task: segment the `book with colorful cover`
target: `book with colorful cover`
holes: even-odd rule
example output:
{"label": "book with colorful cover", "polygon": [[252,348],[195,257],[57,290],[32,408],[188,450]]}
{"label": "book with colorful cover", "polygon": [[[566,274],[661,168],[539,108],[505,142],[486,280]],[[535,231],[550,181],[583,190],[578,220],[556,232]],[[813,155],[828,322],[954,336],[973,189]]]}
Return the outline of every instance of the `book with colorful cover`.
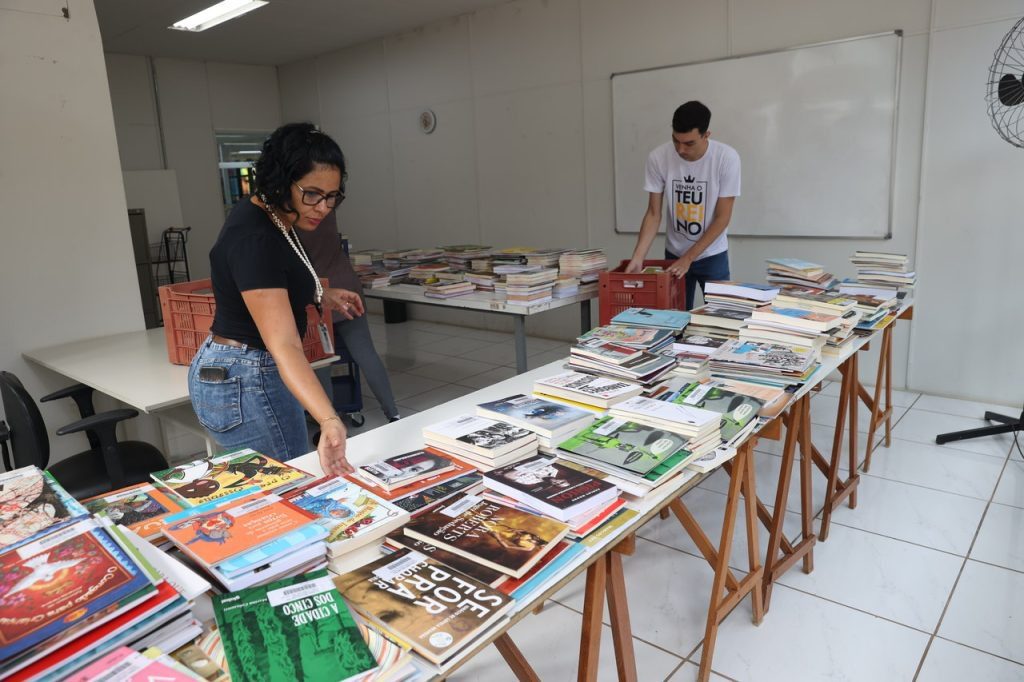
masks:
{"label": "book with colorful cover", "polygon": [[630,308],[615,315],[611,320],[611,324],[638,327],[650,327],[664,329],[680,330],[687,326],[690,320],[690,314],[685,311],[665,309],[635,308]]}
{"label": "book with colorful cover", "polygon": [[336,578],[334,582],[348,604],[358,613],[377,626],[410,644],[415,651],[431,662],[439,665],[454,656],[484,630],[501,619],[514,603],[508,596],[423,554],[403,549]]}
{"label": "book with colorful cover", "polygon": [[569,530],[568,525],[549,518],[528,513],[470,495],[464,495],[446,502],[412,520],[404,529],[405,534],[448,550],[515,577],[521,577],[563,538]]}
{"label": "book with colorful cover", "polygon": [[578,343],[571,346],[570,350],[572,354],[599,360],[606,363],[619,364],[637,357],[643,352],[639,349],[596,338],[592,338]]}
{"label": "book with colorful cover", "polygon": [[592,404],[605,407],[643,392],[643,388],[635,383],[581,373],[572,371],[537,380],[534,385],[534,392],[575,401],[586,404]]}
{"label": "book with colorful cover", "polygon": [[285,497],[295,505],[317,516],[319,524],[328,530],[327,539],[330,552],[334,554],[357,548],[382,536],[405,523],[410,516],[407,512],[384,500],[365,489],[339,476],[330,478],[288,493]]}
{"label": "book with colorful cover", "polygon": [[484,458],[496,458],[502,455],[536,443],[536,433],[502,421],[483,418],[475,415],[463,415],[423,427],[423,436],[429,442],[446,443],[476,454]]}
{"label": "book with colorful cover", "polygon": [[86,509],[93,514],[102,514],[109,518],[116,524],[127,527],[146,539],[153,539],[160,536],[162,517],[182,511],[182,506],[161,490],[150,484],[143,483],[87,499],[83,503]]}
{"label": "book with colorful cover", "polygon": [[756,398],[731,391],[714,383],[703,383],[693,382],[682,388],[671,402],[675,404],[694,407],[718,413],[721,418],[720,425],[722,441],[729,443],[753,420],[757,418],[759,412],[764,403]]}
{"label": "book with colorful cover", "polygon": [[194,507],[210,501],[223,498],[239,490],[255,486],[266,492],[283,492],[313,479],[310,474],[250,449],[246,449],[184,464],[162,471],[150,474],[157,485],[166,489],[182,501],[184,507]]}
{"label": "book with colorful cover", "polygon": [[416,491],[402,498],[394,500],[395,506],[414,515],[422,512],[460,493],[469,493],[481,486],[482,476],[475,472],[435,484],[421,490]]}
{"label": "book with colorful cover", "polygon": [[542,436],[547,436],[565,429],[580,428],[594,419],[594,414],[590,411],[521,394],[517,394],[502,399],[483,403],[477,405],[477,413],[488,418],[504,420],[515,425],[524,427]]}
{"label": "book with colorful cover", "polygon": [[202,682],[204,678],[190,672],[186,672],[178,667],[173,667],[159,658],[154,659],[125,646],[120,646],[77,672],[66,678],[66,682]]}
{"label": "book with colorful cover", "polygon": [[174,545],[204,565],[211,567],[316,523],[316,516],[282,499],[278,494],[257,492],[251,494],[214,501],[167,517],[163,521],[163,532]]}
{"label": "book with colorful cover", "polygon": [[450,459],[432,451],[421,449],[389,457],[373,463],[357,467],[356,472],[359,477],[374,485],[390,490],[422,480],[453,469],[454,467]]}
{"label": "book with colorful cover", "polygon": [[327,572],[323,570],[301,576],[286,578],[269,584],[213,597],[213,605],[231,677],[234,682],[337,682],[354,678],[376,669],[378,665],[362,637],[352,616]]}
{"label": "book with colorful cover", "polygon": [[670,341],[673,336],[673,332],[669,330],[644,327],[613,325],[608,325],[592,329],[578,338],[577,342],[582,343],[595,339],[629,346],[642,349],[656,348]]}
{"label": "book with colorful cover", "polygon": [[385,500],[395,502],[445,482],[454,480],[465,476],[476,471],[476,467],[453,456],[430,447],[425,447],[424,451],[428,453],[446,458],[452,463],[453,468],[418,481],[388,490],[380,486],[375,485],[353,474],[345,474],[344,477],[351,482],[366,489]]}
{"label": "book with colorful cover", "polygon": [[478,563],[470,559],[448,551],[424,541],[404,534],[403,529],[397,529],[387,535],[383,546],[387,552],[395,551],[405,548],[431,557],[435,560],[461,573],[469,576],[491,587],[497,587],[512,578],[508,575]]}
{"label": "book with colorful cover", "polygon": [[500,591],[519,601],[524,599],[531,593],[553,578],[558,572],[577,556],[587,548],[581,543],[563,540],[556,548],[547,554],[537,565],[521,578],[508,580],[499,587]]}
{"label": "book with colorful cover", "polygon": [[16,469],[0,474],[0,550],[13,548],[53,531],[71,524],[88,516],[88,510],[64,490],[49,473],[34,466],[29,466]]}
{"label": "book with colorful cover", "polygon": [[619,418],[605,416],[559,445],[559,449],[577,456],[604,463],[637,475],[643,476],[681,450],[685,450],[688,439],[672,432]]}
{"label": "book with colorful cover", "polygon": [[567,522],[585,512],[608,503],[617,497],[619,491],[614,485],[562,465],[552,456],[540,454],[528,459],[503,466],[484,474],[485,486],[510,497],[560,521]]}
{"label": "book with colorful cover", "polygon": [[97,522],[86,518],[14,549],[7,549],[0,554],[0,662],[86,621],[129,596],[144,590],[154,591],[149,578]]}

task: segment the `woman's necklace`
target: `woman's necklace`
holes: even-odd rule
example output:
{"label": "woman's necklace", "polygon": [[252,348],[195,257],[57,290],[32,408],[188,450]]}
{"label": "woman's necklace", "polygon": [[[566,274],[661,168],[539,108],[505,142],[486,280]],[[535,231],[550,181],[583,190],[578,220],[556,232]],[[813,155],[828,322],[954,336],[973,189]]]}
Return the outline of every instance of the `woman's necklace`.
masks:
{"label": "woman's necklace", "polygon": [[323,287],[308,256],[293,229],[288,228],[284,223],[261,197],[262,207],[275,225],[281,232],[291,246],[293,250],[306,267],[313,278],[315,285],[315,305],[318,311],[322,314],[322,299],[324,291]]}

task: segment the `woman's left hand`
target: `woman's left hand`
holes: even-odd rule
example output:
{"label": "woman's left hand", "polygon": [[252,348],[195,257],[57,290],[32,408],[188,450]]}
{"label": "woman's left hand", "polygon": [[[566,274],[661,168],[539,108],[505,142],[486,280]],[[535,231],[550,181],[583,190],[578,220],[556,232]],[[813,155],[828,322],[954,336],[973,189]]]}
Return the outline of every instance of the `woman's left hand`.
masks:
{"label": "woman's left hand", "polygon": [[353,468],[346,458],[347,429],[338,417],[325,420],[321,425],[321,433],[317,449],[320,460],[321,466],[325,474],[334,476],[354,472]]}
{"label": "woman's left hand", "polygon": [[330,309],[336,311],[349,320],[362,315],[365,312],[362,300],[358,293],[344,289],[336,288],[329,288],[324,290],[323,299],[323,303]]}

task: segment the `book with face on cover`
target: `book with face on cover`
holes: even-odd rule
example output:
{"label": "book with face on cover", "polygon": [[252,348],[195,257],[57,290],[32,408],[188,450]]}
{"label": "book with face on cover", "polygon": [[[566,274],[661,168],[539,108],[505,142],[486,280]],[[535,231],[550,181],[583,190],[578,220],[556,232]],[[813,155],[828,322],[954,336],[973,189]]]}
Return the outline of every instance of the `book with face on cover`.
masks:
{"label": "book with face on cover", "polygon": [[394,487],[390,490],[375,484],[355,474],[345,474],[344,477],[351,482],[368,490],[384,500],[395,501],[408,497],[428,488],[466,475],[476,471],[475,466],[461,460],[456,457],[432,447],[424,447],[423,452],[449,460],[452,468],[419,480]]}
{"label": "book with face on cover", "polygon": [[430,557],[438,562],[477,580],[491,587],[497,587],[511,578],[506,574],[478,563],[470,559],[448,551],[424,541],[406,535],[402,529],[397,529],[386,536],[383,546],[389,553],[403,549],[409,549]]}
{"label": "book with face on cover", "polygon": [[453,470],[454,466],[450,460],[435,452],[421,449],[386,458],[375,462],[357,467],[356,471],[357,475],[374,485],[384,488],[389,491],[402,486],[411,484],[438,474]]}
{"label": "book with face on cover", "polygon": [[231,678],[235,682],[334,682],[357,679],[378,667],[353,618],[327,571],[321,570],[300,576],[287,578],[265,585],[216,596],[212,599]]}
{"label": "book with face on cover", "polygon": [[89,516],[88,510],[64,490],[49,473],[34,466],[29,466],[16,469],[0,474],[0,550],[15,547]]}
{"label": "book with face on cover", "polygon": [[500,467],[484,474],[485,486],[510,497],[560,521],[567,522],[588,511],[607,504],[618,496],[619,491],[614,485],[562,465],[551,455],[537,455],[532,458]]}
{"label": "book with face on cover", "polygon": [[405,534],[471,559],[489,567],[515,577],[521,577],[569,531],[568,525],[552,519],[532,514],[470,495],[454,498],[415,518],[404,527]]}
{"label": "book with face on cover", "polygon": [[590,411],[522,394],[517,394],[498,400],[477,404],[477,411],[480,415],[487,418],[504,420],[514,425],[528,429],[543,437],[551,438],[553,434],[577,430],[593,420],[595,415]]}
{"label": "book with face on cover", "polygon": [[410,644],[415,651],[434,664],[440,664],[456,655],[486,628],[500,620],[513,604],[511,599],[499,591],[417,552],[403,549],[336,578],[334,582],[348,604],[358,613],[387,633]]}
{"label": "book with face on cover", "polygon": [[254,486],[266,492],[274,491],[281,493],[313,479],[312,475],[250,449],[246,449],[191,462],[150,474],[156,485],[168,490],[188,508],[228,496],[237,491]]}
{"label": "book with face on cover", "polygon": [[478,473],[470,473],[465,475],[426,487],[394,501],[395,506],[414,515],[418,514],[460,493],[470,493],[481,487],[482,476]]}
{"label": "book with face on cover", "polygon": [[152,485],[143,483],[87,499],[82,503],[93,514],[102,514],[111,519],[115,524],[127,527],[147,539],[160,539],[161,518],[182,511],[182,506],[164,492]]}
{"label": "book with face on cover", "polygon": [[422,428],[425,440],[437,444],[450,444],[485,458],[494,458],[529,445],[536,442],[536,434],[531,431],[505,422],[488,419],[474,415],[464,415]]}

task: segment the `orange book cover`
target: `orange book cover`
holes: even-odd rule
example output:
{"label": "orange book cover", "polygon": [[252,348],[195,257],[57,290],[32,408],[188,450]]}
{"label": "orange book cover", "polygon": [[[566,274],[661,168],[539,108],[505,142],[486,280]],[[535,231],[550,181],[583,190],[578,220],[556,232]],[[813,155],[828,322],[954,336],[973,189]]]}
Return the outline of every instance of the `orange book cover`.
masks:
{"label": "orange book cover", "polygon": [[453,468],[424,479],[419,480],[404,486],[396,487],[389,491],[382,487],[374,484],[363,478],[352,474],[346,474],[345,478],[351,482],[363,488],[388,501],[399,499],[440,483],[476,471],[476,467],[464,462],[456,457],[431,447],[424,447],[423,452],[452,461]]}
{"label": "orange book cover", "polygon": [[83,505],[93,514],[103,513],[116,524],[124,526],[135,532],[145,539],[151,540],[160,535],[163,517],[182,511],[182,506],[164,492],[150,484],[142,483],[100,495],[83,501]]}
{"label": "orange book cover", "polygon": [[209,566],[214,566],[238,555],[266,544],[286,534],[316,522],[315,516],[274,494],[256,492],[208,503],[165,518],[163,532],[173,544],[197,560]]}

